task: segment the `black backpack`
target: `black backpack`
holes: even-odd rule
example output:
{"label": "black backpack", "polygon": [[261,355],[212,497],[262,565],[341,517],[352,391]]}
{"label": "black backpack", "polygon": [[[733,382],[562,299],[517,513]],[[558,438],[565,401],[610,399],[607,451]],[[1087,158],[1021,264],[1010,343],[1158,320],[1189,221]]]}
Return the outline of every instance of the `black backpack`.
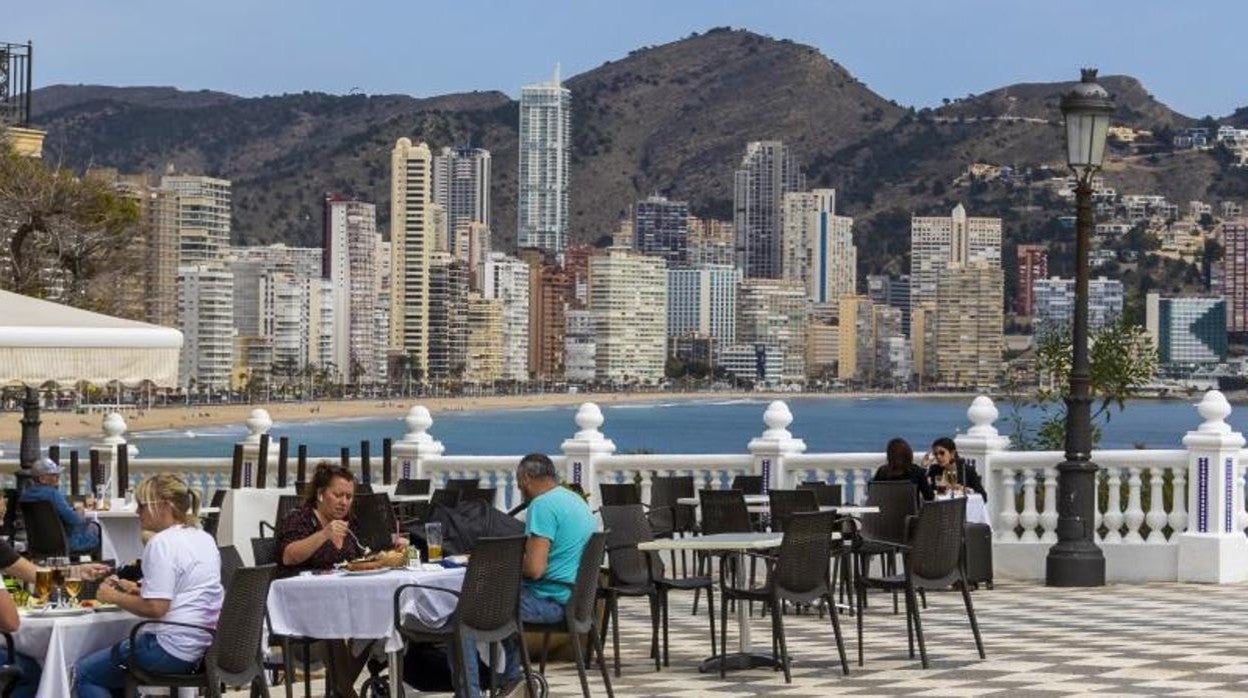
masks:
{"label": "black backpack", "polygon": [[[433,507],[426,521],[430,523],[441,523],[443,531],[443,555],[469,554],[479,537],[498,537],[520,535],[525,533],[525,523],[493,507],[490,503],[483,500],[462,501],[453,508],[438,505]],[[420,524],[410,529],[412,543],[422,550],[422,559],[428,559],[424,525]]]}

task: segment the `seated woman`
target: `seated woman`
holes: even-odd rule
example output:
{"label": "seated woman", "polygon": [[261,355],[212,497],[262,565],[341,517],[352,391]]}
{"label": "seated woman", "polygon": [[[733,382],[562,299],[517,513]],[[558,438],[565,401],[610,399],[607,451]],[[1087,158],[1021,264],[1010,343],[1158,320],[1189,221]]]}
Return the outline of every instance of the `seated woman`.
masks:
{"label": "seated woman", "polygon": [[220,579],[220,556],[214,539],[197,527],[199,499],[181,479],[168,473],[148,478],[136,488],[135,494],[142,527],[156,532],[142,552],[142,585],[109,576],[96,595],[99,601],[114,604],[142,618],[188,625],[152,624],[131,644],[129,639],[81,658],[75,666],[76,697],[82,698],[104,698],[122,693],[126,669],[132,662],[150,671],[165,673],[194,673],[211,642],[212,634],[186,625],[215,628],[224,598]]}
{"label": "seated woman", "polygon": [[923,464],[926,468],[927,477],[934,487],[942,481],[973,491],[986,498],[986,492],[979,474],[973,464],[958,456],[955,441],[948,437],[940,437],[933,442],[930,454],[924,456]]}
{"label": "seated woman", "polygon": [[31,469],[32,481],[22,492],[20,502],[47,501],[52,503],[64,526],[71,554],[83,554],[92,552],[100,546],[99,532],[88,524],[82,503],[71,504],[59,488],[60,476],[62,471],[59,465],[50,459],[44,458],[37,462]]}
{"label": "seated woman", "polygon": [[886,463],[878,468],[873,478],[876,481],[909,481],[916,485],[917,489],[923,500],[929,501],[934,498],[934,491],[923,469],[914,464],[913,451],[907,441],[901,438],[894,438],[888,442],[886,449]]}

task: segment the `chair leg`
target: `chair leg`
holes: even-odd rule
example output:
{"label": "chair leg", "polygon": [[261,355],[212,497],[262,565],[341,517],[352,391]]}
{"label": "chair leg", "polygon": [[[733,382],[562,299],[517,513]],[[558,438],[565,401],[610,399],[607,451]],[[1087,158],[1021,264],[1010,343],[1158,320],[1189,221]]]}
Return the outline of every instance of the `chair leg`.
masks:
{"label": "chair leg", "polygon": [[925,589],[919,589],[918,591],[919,597],[921,601],[921,605],[923,610],[927,610],[928,608],[926,596]]}
{"label": "chair leg", "polygon": [[[715,615],[713,611],[708,615],[710,627],[710,636],[712,647],[712,656],[718,655],[717,648],[717,639],[715,625]],[[707,587],[708,606],[714,609],[714,600],[712,586]]]}
{"label": "chair leg", "polygon": [[[721,604],[720,647],[721,651],[720,662],[720,678],[724,679],[726,675],[725,661],[727,654],[727,645],[726,630],[728,622],[727,616],[728,612],[728,604],[729,600],[728,595],[721,590]],[[708,612],[714,614],[714,608],[708,608]],[[709,605],[709,591],[708,593],[708,607]]]}
{"label": "chair leg", "polygon": [[524,695],[528,698],[539,698],[533,688],[531,678],[533,675],[531,661],[524,638],[523,628],[521,627],[517,635],[523,670],[523,679],[525,683],[526,690]]}
{"label": "chair leg", "polygon": [[922,667],[925,669],[929,668],[928,658],[926,654],[925,643],[922,631],[919,607],[917,595],[912,586],[908,586],[907,593],[908,603],[913,610],[914,626],[915,634],[917,637],[919,648]]}
{"label": "chair leg", "polygon": [[979,655],[981,659],[986,659],[981,637],[972,603],[971,596],[964,578],[961,587],[962,589],[962,594]]}
{"label": "chair leg", "polygon": [[865,587],[862,576],[860,574],[855,583],[855,590],[857,598],[857,606],[858,608],[856,616],[857,628],[857,639],[858,665],[863,667],[864,659],[863,636],[863,619],[865,604]]}
{"label": "chair leg", "polygon": [[651,619],[651,657],[654,659],[656,672],[661,670],[661,652],[659,642],[659,627],[661,620],[661,614],[657,594],[648,596]]}
{"label": "chair leg", "polygon": [[849,674],[849,669],[841,627],[839,621],[833,601],[834,596],[830,593],[824,596],[831,610],[830,614],[839,657],[841,662],[843,672],[844,676]]}
{"label": "chair leg", "polygon": [[550,632],[544,632],[542,646],[539,668],[539,672],[544,675],[546,670],[548,652],[550,636]]}
{"label": "chair leg", "polygon": [[778,641],[780,653],[778,658],[785,677],[786,684],[791,683],[791,677],[787,649],[787,642],[784,628],[783,613],[776,612],[774,608],[775,602],[773,599],[773,633],[776,637]]}
{"label": "chair leg", "polygon": [[574,653],[575,662],[582,687],[584,698],[590,698],[591,694],[588,682],[586,669],[585,654],[582,644],[582,639],[575,633],[571,633],[570,638]]}
{"label": "chair leg", "polygon": [[497,674],[495,659],[495,643],[491,642],[487,644],[487,651],[489,655],[487,663],[489,674],[489,694],[490,698],[494,698],[497,694],[496,678]]}
{"label": "chair leg", "polygon": [[[695,576],[703,576],[705,558],[696,551],[694,552],[695,568]],[[695,589],[695,592],[691,615],[696,616],[701,589]],[[708,602],[710,613],[714,614],[714,607]]]}
{"label": "chair leg", "polygon": [[[910,602],[909,592],[906,592],[906,605],[905,603],[908,647],[908,655],[911,660],[915,657],[914,647],[914,638],[912,614],[912,610]],[[893,595],[896,596],[896,591]]]}
{"label": "chair leg", "polygon": [[252,681],[251,688],[251,694],[252,698],[269,698],[270,694],[268,685],[262,677],[257,677]]}
{"label": "chair leg", "polygon": [[600,667],[608,698],[613,698],[613,689],[610,677],[605,665],[601,660],[603,654],[603,650],[602,646],[599,642],[597,636],[591,631],[589,634],[591,640],[594,644],[600,658]]}
{"label": "chair leg", "polygon": [[286,698],[293,698],[293,672],[295,665],[295,661],[291,651],[292,645],[289,638],[283,637],[281,641],[283,656],[283,668],[285,692]]}
{"label": "chair leg", "polygon": [[669,599],[666,591],[660,591],[659,596],[661,617],[663,666],[667,667],[670,666],[669,655]]}

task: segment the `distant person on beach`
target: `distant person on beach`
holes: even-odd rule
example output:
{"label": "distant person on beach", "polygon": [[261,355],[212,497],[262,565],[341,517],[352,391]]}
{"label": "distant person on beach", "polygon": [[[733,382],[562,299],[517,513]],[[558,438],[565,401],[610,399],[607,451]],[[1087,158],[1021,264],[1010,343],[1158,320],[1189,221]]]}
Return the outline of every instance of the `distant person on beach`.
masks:
{"label": "distant person on beach", "polygon": [[956,445],[953,439],[948,437],[942,437],[934,440],[930,452],[924,456],[923,463],[929,480],[935,488],[942,481],[977,493],[986,498],[986,492],[981,478],[973,464],[958,456]]}
{"label": "distant person on beach", "polygon": [[894,438],[887,443],[886,450],[886,463],[878,468],[874,476],[873,481],[909,481],[914,484],[923,500],[928,501],[934,499],[934,491],[925,471],[914,463],[913,450],[906,440],[901,438]]}
{"label": "distant person on beach", "polygon": [[100,539],[97,530],[88,525],[83,504],[79,503],[71,505],[59,488],[60,477],[62,470],[58,464],[50,459],[44,457],[32,467],[32,483],[21,493],[20,502],[48,501],[52,503],[65,528],[71,554],[81,554],[90,553],[99,547]]}

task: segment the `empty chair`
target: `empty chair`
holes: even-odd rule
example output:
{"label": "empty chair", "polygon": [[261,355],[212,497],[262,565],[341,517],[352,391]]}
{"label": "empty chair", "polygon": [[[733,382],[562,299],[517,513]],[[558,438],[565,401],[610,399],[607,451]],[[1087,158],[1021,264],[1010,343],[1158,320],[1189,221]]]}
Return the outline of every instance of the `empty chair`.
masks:
{"label": "empty chair", "polygon": [[763,479],[761,475],[736,475],[732,482],[731,489],[736,490],[740,490],[743,494],[752,495],[763,494]]}
{"label": "empty chair", "polygon": [[544,674],[547,644],[551,632],[564,632],[573,636],[572,646],[584,697],[591,696],[586,669],[588,663],[580,641],[580,636],[587,635],[592,649],[597,652],[601,671],[608,698],[614,697],[602,647],[596,628],[596,602],[598,594],[600,572],[605,550],[605,531],[592,534],[582,553],[576,580],[572,587],[572,594],[565,607],[565,616],[561,621],[550,624],[527,624],[526,630],[543,633],[543,650],[541,668]]}
{"label": "empty chair", "polygon": [[818,506],[823,507],[833,507],[843,505],[843,489],[841,484],[831,484],[820,481],[811,481],[797,484],[797,489],[808,489],[815,492]]}
{"label": "empty chair", "polygon": [[222,587],[228,590],[234,574],[238,569],[244,566],[241,555],[235,546],[231,545],[217,547],[221,560],[220,578]]}
{"label": "empty chair", "polygon": [[220,509],[223,505],[225,496],[228,490],[224,489],[219,489],[214,491],[209,504],[210,507],[217,509],[217,511],[203,515],[202,520],[202,527],[204,531],[215,538],[219,526],[220,514]]}
{"label": "empty chair", "polygon": [[[667,538],[695,532],[697,527],[696,505],[680,504],[679,499],[696,497],[694,476],[655,476],[651,482],[650,508],[649,517],[654,535],[659,538]],[[688,575],[687,554],[683,549],[680,553],[682,574]],[[676,550],[671,550],[669,556],[674,574],[676,565]]]}
{"label": "empty chair", "polygon": [[[979,656],[986,658],[967,583],[964,536],[966,498],[954,498],[926,503],[921,509],[901,542],[892,545],[902,558],[902,573],[859,577],[856,585],[860,606],[869,588],[904,592],[908,631],[913,626],[909,649],[910,658],[914,657],[914,639],[917,635],[922,667],[929,668],[917,594],[924,590],[944,590],[954,586],[960,589]],[[860,666],[863,662],[863,619],[860,611],[857,629]]]}
{"label": "empty chair", "polygon": [[418,495],[425,495],[430,493],[431,483],[431,479],[424,479],[402,478],[396,483],[395,490],[395,495],[409,496]]}
{"label": "empty chair", "polygon": [[[856,569],[851,572],[856,576],[868,575],[870,571],[870,560],[874,557],[880,558],[884,574],[896,574],[896,546],[889,543],[902,543],[906,536],[906,519],[918,511],[918,491],[913,483],[901,481],[873,481],[868,483],[867,505],[879,507],[879,513],[864,515],[861,520],[861,528],[853,546]],[[894,593],[894,608],[896,612],[897,597]]]}
{"label": "empty chair", "polygon": [[[702,518],[701,531],[702,535],[749,532],[754,530],[743,494],[740,490],[701,490],[699,494]],[[704,553],[698,553],[697,575],[701,576],[709,573],[709,557]],[[696,613],[700,592],[695,592],[694,613]],[[753,579],[756,566],[752,561],[751,566],[751,580]]]}
{"label": "empty chair", "polygon": [[480,482],[480,478],[448,478],[444,487],[449,490],[455,490],[478,489]]}
{"label": "empty chair", "polygon": [[356,495],[351,506],[358,523],[359,535],[359,543],[376,551],[384,550],[393,547],[393,537],[399,530],[398,523],[388,496],[384,493]]}
{"label": "empty chair", "polygon": [[304,497],[297,495],[280,495],[278,501],[273,523],[262,521],[259,524],[259,534],[262,538],[266,536],[266,528],[270,535],[275,535],[276,530],[289,514],[300,508],[304,502]]}
{"label": "empty chair", "polygon": [[277,560],[277,540],[270,537],[268,538],[252,538],[251,542],[253,554],[253,560],[256,565],[265,565],[276,564]]}
{"label": "empty chair", "polygon": [[600,483],[601,506],[613,506],[637,504],[641,504],[640,490],[635,483]]}
{"label": "empty chair", "polygon": [[792,514],[818,511],[819,507],[815,492],[809,489],[779,490],[769,490],[769,510],[772,530],[778,532],[784,531],[784,524]]}

